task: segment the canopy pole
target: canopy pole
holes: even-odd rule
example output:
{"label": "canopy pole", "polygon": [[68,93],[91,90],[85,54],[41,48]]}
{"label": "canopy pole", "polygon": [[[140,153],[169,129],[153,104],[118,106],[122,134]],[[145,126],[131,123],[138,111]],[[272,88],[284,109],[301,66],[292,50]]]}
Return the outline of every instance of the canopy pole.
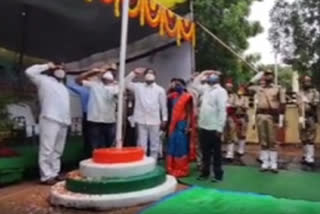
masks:
{"label": "canopy pole", "polygon": [[119,84],[119,90],[118,101],[117,122],[116,143],[116,147],[120,149],[122,148],[123,140],[122,135],[123,115],[124,93],[124,88],[125,88],[124,84],[125,68],[126,58],[127,42],[128,24],[129,0],[124,0],[122,6],[122,14],[121,35],[120,53]]}

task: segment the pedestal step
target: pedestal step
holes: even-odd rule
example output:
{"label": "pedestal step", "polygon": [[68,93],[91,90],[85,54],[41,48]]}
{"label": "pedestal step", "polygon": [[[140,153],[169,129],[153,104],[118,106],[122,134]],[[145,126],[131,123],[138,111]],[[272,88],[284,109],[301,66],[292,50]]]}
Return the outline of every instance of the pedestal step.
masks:
{"label": "pedestal step", "polygon": [[166,180],[164,183],[156,187],[149,189],[127,193],[114,194],[100,195],[92,195],[76,193],[73,193],[65,189],[65,182],[61,182],[52,187],[50,196],[50,200],[51,204],[63,206],[72,208],[85,209],[107,210],[115,208],[120,208],[134,206],[151,202],[156,201],[167,195],[172,193],[176,191],[177,182],[175,178],[167,175]]}
{"label": "pedestal step", "polygon": [[86,160],[80,162],[80,173],[85,177],[95,178],[99,179],[104,178],[124,178],[141,175],[148,173],[154,170],[156,165],[156,163],[154,159],[150,157],[145,157],[143,160],[135,162],[130,163],[112,164],[101,164],[93,162],[92,159]]}
{"label": "pedestal step", "polygon": [[108,178],[98,179],[87,178],[82,176],[77,172],[70,173],[66,181],[66,189],[72,192],[90,194],[105,194],[120,193],[138,191],[154,187],[160,185],[165,182],[166,178],[166,174],[165,170],[161,167],[156,167],[153,171],[146,174],[141,175],[127,178],[122,178],[112,179]]}

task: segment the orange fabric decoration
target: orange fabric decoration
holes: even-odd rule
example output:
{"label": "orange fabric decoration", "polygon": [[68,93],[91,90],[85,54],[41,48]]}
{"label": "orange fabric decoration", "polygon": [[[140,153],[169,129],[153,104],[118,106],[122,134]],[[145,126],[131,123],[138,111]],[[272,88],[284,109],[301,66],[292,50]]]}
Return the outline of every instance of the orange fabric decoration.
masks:
{"label": "orange fabric decoration", "polygon": [[131,18],[135,18],[139,16],[140,14],[140,10],[141,0],[130,0],[129,13],[129,17]]}
{"label": "orange fabric decoration", "polygon": [[[130,0],[129,15],[130,18],[138,18],[139,16],[140,25],[144,26],[146,22],[150,27],[155,28],[159,28],[159,34],[162,36],[166,35],[171,38],[176,38],[177,44],[180,47],[182,39],[183,40],[191,42],[193,46],[195,46],[196,40],[196,27],[195,23],[191,21],[179,16],[170,10],[157,3],[155,0]],[[103,3],[108,4],[114,3],[114,11],[116,17],[120,17],[120,10],[123,0],[101,0]]]}
{"label": "orange fabric decoration", "polygon": [[114,2],[114,0],[101,0],[102,2],[106,4],[110,4]]}

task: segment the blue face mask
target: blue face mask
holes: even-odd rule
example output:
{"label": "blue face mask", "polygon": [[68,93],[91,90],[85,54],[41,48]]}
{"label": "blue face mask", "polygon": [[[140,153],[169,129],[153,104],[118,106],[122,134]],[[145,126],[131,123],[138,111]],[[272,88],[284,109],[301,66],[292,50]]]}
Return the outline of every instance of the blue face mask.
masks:
{"label": "blue face mask", "polygon": [[219,77],[214,75],[212,76],[210,76],[207,81],[208,84],[211,85],[217,84],[219,81]]}
{"label": "blue face mask", "polygon": [[181,93],[184,91],[184,87],[180,86],[176,86],[175,88],[176,92]]}

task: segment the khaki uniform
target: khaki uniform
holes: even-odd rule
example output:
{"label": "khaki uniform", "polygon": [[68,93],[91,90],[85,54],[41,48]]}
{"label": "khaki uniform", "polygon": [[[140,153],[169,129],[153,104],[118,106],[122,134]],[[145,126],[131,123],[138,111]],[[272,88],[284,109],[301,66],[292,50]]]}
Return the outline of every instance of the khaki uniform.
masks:
{"label": "khaki uniform", "polygon": [[236,102],[236,114],[238,126],[237,127],[237,136],[239,140],[244,140],[246,137],[248,125],[248,119],[247,110],[249,106],[249,101],[248,97],[244,96],[239,96],[238,94]]}
{"label": "khaki uniform", "polygon": [[224,141],[227,145],[228,143],[227,147],[226,158],[231,160],[232,159],[234,158],[234,143],[236,143],[238,139],[237,137],[237,133],[236,114],[237,94],[235,93],[229,93],[228,97],[227,110],[227,114],[228,112],[226,124],[224,131]]}
{"label": "khaki uniform", "polygon": [[228,108],[227,112],[228,112],[226,124],[224,132],[224,141],[229,144],[237,142],[237,135],[236,118],[236,114],[237,98],[237,94],[235,93],[231,93],[230,95],[229,93],[228,104]]}
{"label": "khaki uniform", "polygon": [[297,100],[298,104],[300,117],[306,116],[305,117],[305,124],[304,128],[301,123],[300,126],[300,138],[302,143],[305,144],[313,144],[315,140],[316,136],[316,128],[317,130],[316,123],[317,116],[316,111],[316,106],[318,105],[319,101],[319,92],[315,89],[310,89],[308,90],[301,90],[298,94]]}
{"label": "khaki uniform", "polygon": [[279,115],[283,115],[285,100],[286,102],[285,91],[280,87],[273,84],[265,87],[255,87],[256,95],[256,106],[257,108],[256,125],[258,133],[258,138],[262,149],[261,151],[260,158],[262,161],[261,169],[264,170],[270,169],[273,170],[277,170],[277,157],[278,155],[276,149],[277,141],[276,137],[277,133]]}
{"label": "khaki uniform", "polygon": [[260,87],[257,91],[257,117],[256,126],[257,124],[259,142],[262,147],[269,150],[275,150],[277,139],[276,141],[277,132],[278,118],[279,114],[283,114],[283,106],[281,106],[285,104],[286,99],[285,95],[285,91],[279,87],[274,85],[264,88]]}
{"label": "khaki uniform", "polygon": [[317,120],[317,106],[319,103],[320,97],[319,93],[316,89],[312,88],[310,89],[304,89],[299,92],[297,97],[297,101],[298,105],[300,118],[304,120],[304,122],[299,124],[300,135],[300,139],[301,141],[304,145],[304,158],[307,163],[313,163],[314,161],[314,144],[316,137],[316,132],[317,128],[316,124]]}

